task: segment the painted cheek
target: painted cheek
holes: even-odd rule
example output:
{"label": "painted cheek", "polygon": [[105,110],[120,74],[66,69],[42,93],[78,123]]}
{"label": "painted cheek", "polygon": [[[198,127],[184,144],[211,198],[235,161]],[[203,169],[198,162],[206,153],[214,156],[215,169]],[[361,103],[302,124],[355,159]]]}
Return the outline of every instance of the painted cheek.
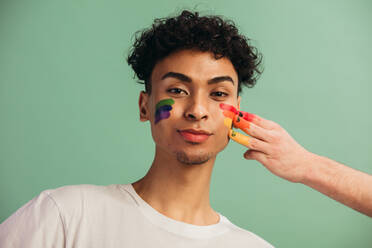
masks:
{"label": "painted cheek", "polygon": [[166,106],[163,106],[157,110],[156,109],[155,118],[155,124],[160,121],[160,120],[169,118],[170,114],[170,109],[171,111],[172,107],[168,105],[164,105]]}
{"label": "painted cheek", "polygon": [[230,118],[225,118],[224,121],[224,125],[230,129],[232,128],[232,119]]}
{"label": "painted cheek", "polygon": [[235,114],[230,111],[225,111],[227,110],[223,111],[223,115],[225,116],[224,121],[224,125],[229,128],[231,129],[232,128],[232,124]]}
{"label": "painted cheek", "polygon": [[238,114],[239,113],[234,106],[228,104],[222,103],[221,102],[220,107],[221,109],[227,111],[229,111],[235,114]]}
{"label": "painted cheek", "polygon": [[166,99],[164,99],[159,101],[156,105],[155,110],[155,124],[156,124],[161,120],[166,119],[170,117],[170,112],[172,109],[172,105],[174,104],[174,100],[170,98]]}
{"label": "painted cheek", "polygon": [[227,110],[223,111],[223,114],[224,116],[233,120],[236,115],[232,112],[230,111],[225,111]]}

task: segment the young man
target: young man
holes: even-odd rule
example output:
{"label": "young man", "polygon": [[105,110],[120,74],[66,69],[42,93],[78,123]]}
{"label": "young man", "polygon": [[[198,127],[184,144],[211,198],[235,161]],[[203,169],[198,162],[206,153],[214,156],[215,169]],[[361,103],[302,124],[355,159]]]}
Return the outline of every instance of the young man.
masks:
{"label": "young man", "polygon": [[[184,12],[179,17],[156,20],[152,28],[143,32],[137,39],[128,60],[139,79],[144,81],[146,92],[140,92],[139,109],[141,121],[150,121],[152,135],[156,145],[154,160],[147,174],[141,179],[131,184],[102,186],[86,185],[63,186],[57,189],[44,191],[21,208],[0,225],[0,247],[213,247],[273,247],[268,243],[249,231],[239,228],[210,206],[209,199],[210,178],[217,155],[227,144],[230,138],[248,147],[245,158],[257,160],[273,173],[289,181],[305,184],[367,215],[372,217],[372,177],[324,157],[308,152],[291,138],[289,134],[275,122],[239,110],[241,85],[253,86],[259,73],[260,56],[253,47],[249,46],[245,37],[239,35],[234,25],[217,17],[199,17],[197,13]],[[250,137],[231,131],[231,124],[247,133]]]}
{"label": "young man", "polygon": [[150,121],[152,135],[156,145],[154,160],[147,174],[141,179],[131,184],[102,186],[88,185],[72,185],[44,191],[21,208],[0,225],[0,247],[186,247],[272,247],[269,243],[249,231],[239,228],[210,206],[209,193],[211,175],[217,154],[225,148],[229,140],[229,128],[225,127],[222,103],[239,108],[240,98],[239,93],[243,84],[253,87],[258,71],[259,57],[254,48],[248,45],[245,37],[238,34],[237,30],[233,24],[218,17],[199,17],[197,13],[185,12],[174,18],[156,20],[152,28],[144,32],[137,39],[128,60],[139,78],[145,81],[146,92],[140,92],[139,103],[140,121]]}

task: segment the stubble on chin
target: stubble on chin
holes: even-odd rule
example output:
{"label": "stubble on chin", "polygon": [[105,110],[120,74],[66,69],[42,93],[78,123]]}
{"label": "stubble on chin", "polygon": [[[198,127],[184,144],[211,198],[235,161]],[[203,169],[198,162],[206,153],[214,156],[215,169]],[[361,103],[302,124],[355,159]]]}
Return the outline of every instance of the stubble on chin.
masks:
{"label": "stubble on chin", "polygon": [[213,156],[212,154],[207,154],[209,153],[203,154],[193,155],[189,155],[183,151],[177,151],[176,154],[177,161],[183,164],[188,165],[198,165],[203,164],[209,161]]}

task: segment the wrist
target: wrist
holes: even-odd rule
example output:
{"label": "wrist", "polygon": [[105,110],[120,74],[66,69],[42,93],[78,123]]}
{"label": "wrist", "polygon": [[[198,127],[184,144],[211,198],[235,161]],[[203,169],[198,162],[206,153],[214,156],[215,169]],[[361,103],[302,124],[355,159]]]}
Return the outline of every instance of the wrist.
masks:
{"label": "wrist", "polygon": [[300,181],[302,184],[310,186],[314,181],[316,181],[319,174],[319,167],[320,165],[325,163],[325,157],[309,152],[308,151],[308,155],[306,159],[305,166],[305,172],[301,180]]}

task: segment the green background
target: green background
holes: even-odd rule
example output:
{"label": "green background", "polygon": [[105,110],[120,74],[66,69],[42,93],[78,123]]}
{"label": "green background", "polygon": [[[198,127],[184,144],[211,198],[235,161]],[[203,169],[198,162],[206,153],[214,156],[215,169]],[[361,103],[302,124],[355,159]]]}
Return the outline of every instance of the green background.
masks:
{"label": "green background", "polygon": [[[253,44],[263,53],[265,71],[254,88],[244,90],[241,108],[279,123],[306,149],[368,173],[372,173],[371,95],[372,89],[372,3],[368,1],[176,1],[169,0],[147,1],[128,1],[108,0],[104,1],[68,0],[63,1],[45,0],[24,1],[2,0],[0,4],[0,222],[43,190],[71,184],[94,184],[103,185],[132,182],[142,177],[147,171],[153,159],[154,144],[150,134],[149,123],[140,123],[137,105],[139,92],[143,86],[135,83],[134,74],[125,61],[135,31],[150,26],[154,18],[177,14],[184,8],[198,10],[203,14],[217,14],[233,20],[243,34],[252,39]],[[242,158],[245,148],[232,142],[219,156],[215,166],[211,186],[211,203],[213,208],[227,217],[234,223],[259,235],[276,247],[372,247],[372,223],[371,219],[301,184],[290,183],[272,174],[256,161],[248,161]]]}

